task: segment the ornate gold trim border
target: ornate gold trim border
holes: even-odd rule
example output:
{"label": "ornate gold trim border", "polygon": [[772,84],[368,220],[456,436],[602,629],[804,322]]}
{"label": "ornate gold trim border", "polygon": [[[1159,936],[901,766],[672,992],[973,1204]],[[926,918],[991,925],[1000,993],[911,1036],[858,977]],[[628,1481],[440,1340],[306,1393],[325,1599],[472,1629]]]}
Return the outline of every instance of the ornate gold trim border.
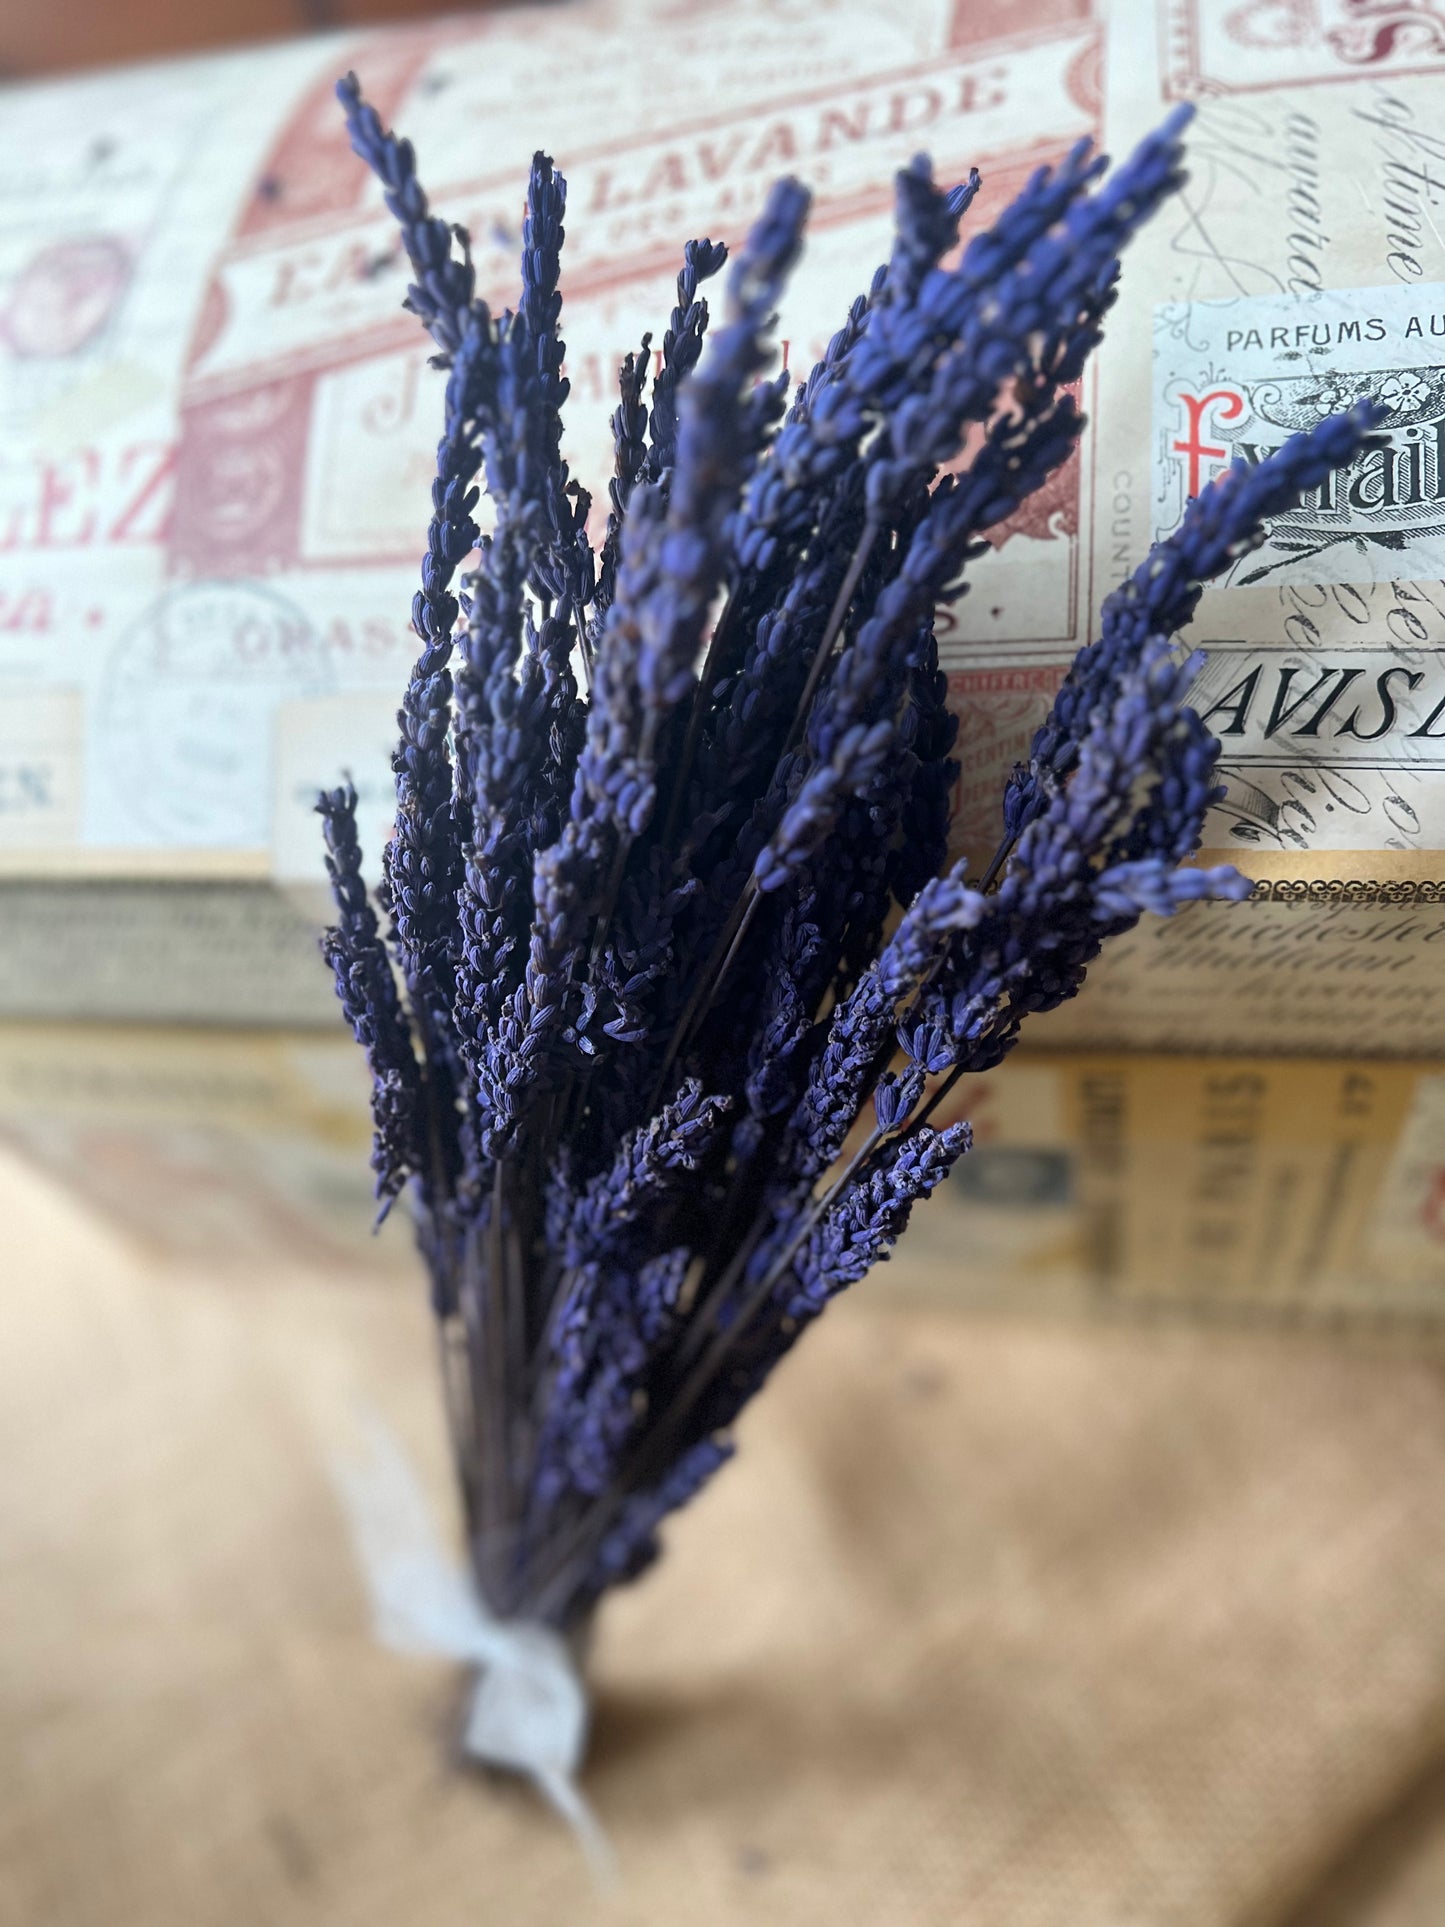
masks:
{"label": "ornate gold trim border", "polygon": [[1445,903],[1445,880],[1378,879],[1307,879],[1266,878],[1256,880],[1249,900],[1296,904],[1307,903],[1339,905],[1396,907]]}

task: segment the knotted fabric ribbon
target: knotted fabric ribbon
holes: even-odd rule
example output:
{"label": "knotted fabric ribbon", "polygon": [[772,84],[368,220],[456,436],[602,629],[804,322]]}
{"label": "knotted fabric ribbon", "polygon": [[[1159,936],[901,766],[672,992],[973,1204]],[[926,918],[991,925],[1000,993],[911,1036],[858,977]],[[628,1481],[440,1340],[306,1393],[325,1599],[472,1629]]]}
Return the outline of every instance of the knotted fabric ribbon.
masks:
{"label": "knotted fabric ribbon", "polygon": [[399,1442],[379,1418],[367,1413],[354,1450],[332,1459],[332,1472],[371,1598],[374,1630],[379,1642],[398,1653],[450,1659],[475,1666],[478,1675],[461,1742],[470,1758],[529,1777],[573,1829],[598,1878],[611,1879],[614,1870],[610,1845],[576,1783],[588,1731],[587,1695],[567,1642],[552,1628],[538,1622],[500,1620],[491,1614],[440,1540],[429,1504]]}

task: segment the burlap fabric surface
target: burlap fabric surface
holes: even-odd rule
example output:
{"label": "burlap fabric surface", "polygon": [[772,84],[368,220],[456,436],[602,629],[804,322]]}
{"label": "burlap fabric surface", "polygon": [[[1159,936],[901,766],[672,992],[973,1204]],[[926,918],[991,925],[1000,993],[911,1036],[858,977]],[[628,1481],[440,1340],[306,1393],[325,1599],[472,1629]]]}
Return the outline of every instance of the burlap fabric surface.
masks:
{"label": "burlap fabric surface", "polygon": [[1295,1337],[977,1323],[875,1297],[834,1309],[744,1426],[740,1460],[672,1531],[668,1560],[603,1615],[595,1655],[596,1727],[585,1785],[617,1847],[621,1887],[599,1897],[570,1838],[524,1791],[448,1765],[459,1680],[451,1669],[380,1652],[323,1462],[358,1395],[386,1413],[445,1507],[448,1491],[421,1292],[295,1275],[246,1280],[157,1273],[40,1181],[0,1165],[6,1337],[0,1368],[3,1692],[0,1696],[0,1919],[31,1927],[210,1927],[210,1923],[396,1927],[917,1922],[920,1927],[1439,1926],[1445,1902],[1445,1374],[1431,1360]]}

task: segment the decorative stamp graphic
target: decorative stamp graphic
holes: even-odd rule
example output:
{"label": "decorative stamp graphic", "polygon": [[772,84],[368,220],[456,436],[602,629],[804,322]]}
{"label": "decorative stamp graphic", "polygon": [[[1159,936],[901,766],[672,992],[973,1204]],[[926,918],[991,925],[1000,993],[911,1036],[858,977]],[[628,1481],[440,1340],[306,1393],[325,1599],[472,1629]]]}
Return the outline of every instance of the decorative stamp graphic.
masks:
{"label": "decorative stamp graphic", "polygon": [[243,582],[201,582],[172,591],[150,608],[115,647],[102,686],[91,754],[103,758],[104,793],[123,820],[108,822],[97,842],[126,843],[158,836],[177,844],[212,848],[260,846],[268,837],[274,709],[285,698],[329,694],[334,677],[323,642],[299,608],[267,587]]}
{"label": "decorative stamp graphic", "polygon": [[1230,585],[1433,580],[1445,576],[1445,285],[1333,291],[1306,296],[1167,305],[1156,310],[1154,349],[1154,528],[1162,536],[1177,526],[1188,500],[1235,459],[1257,462],[1292,435],[1362,397],[1373,398],[1389,412],[1354,464],[1273,524],[1266,546],[1239,561],[1226,579]]}
{"label": "decorative stamp graphic", "polygon": [[177,490],[169,544],[174,573],[210,572],[263,573],[293,562],[309,436],[312,377],[282,377],[192,408],[186,418],[182,457],[184,486]]}
{"label": "decorative stamp graphic", "polygon": [[0,328],[13,354],[22,358],[60,358],[73,355],[95,339],[106,327],[129,283],[133,266],[128,249],[113,235],[87,237],[72,237],[48,246],[34,255],[13,281]]}
{"label": "decorative stamp graphic", "polygon": [[1333,81],[1445,71],[1445,7],[1440,0],[1167,0],[1164,49],[1166,93],[1174,97],[1240,92]]}

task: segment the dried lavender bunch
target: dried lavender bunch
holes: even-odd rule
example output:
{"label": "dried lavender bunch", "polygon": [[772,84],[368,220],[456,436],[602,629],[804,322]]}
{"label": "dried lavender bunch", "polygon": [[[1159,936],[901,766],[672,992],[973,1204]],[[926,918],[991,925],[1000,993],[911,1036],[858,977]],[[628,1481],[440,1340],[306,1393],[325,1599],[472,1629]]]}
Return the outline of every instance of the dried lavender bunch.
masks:
{"label": "dried lavender bunch", "polygon": [[[407,300],[431,332],[447,377],[429,536],[412,620],[421,646],[400,710],[396,821],[375,917],[362,885],[349,787],[321,799],[339,918],[325,949],[375,1079],[375,1166],[382,1207],[408,1188],[443,1338],[447,1396],[477,1586],[494,1614],[568,1628],[657,1554],[657,1526],[724,1462],[735,1417],[828,1300],[879,1261],[969,1143],[967,1126],[928,1122],[957,1077],[998,1064],[1029,1014],[1071,998],[1108,937],[1195,899],[1246,894],[1237,873],[1188,866],[1214,799],[1217,746],[1186,701],[1197,662],[1173,644],[1207,577],[1261,539],[1265,523],[1355,454],[1374,417],[1358,408],[1217,481],[1105,607],[1100,642],[1082,651],[1000,808],[1000,847],[946,869],[954,737],[933,632],[935,609],[959,596],[982,538],[1069,456],[1083,424],[1069,389],[1100,336],[1125,242],[1181,180],[1182,111],[1111,173],[1086,144],[1033,178],[995,226],[955,248],[978,178],[947,192],[920,158],[899,176],[894,249],[790,403],[784,376],[768,381],[774,312],[803,240],[807,191],[783,180],[727,271],[717,327],[702,287],[727,261],[713,241],[688,242],[649,400],[649,338],[621,364],[606,534],[594,556],[587,499],[563,462],[560,266],[566,182],[541,153],[531,167],[517,307],[495,315],[477,294],[465,237],[430,215],[409,144],[386,132],[350,77],[338,89],[356,150],[381,178],[417,276]],[[491,533],[477,537],[478,476],[495,508]]]}

